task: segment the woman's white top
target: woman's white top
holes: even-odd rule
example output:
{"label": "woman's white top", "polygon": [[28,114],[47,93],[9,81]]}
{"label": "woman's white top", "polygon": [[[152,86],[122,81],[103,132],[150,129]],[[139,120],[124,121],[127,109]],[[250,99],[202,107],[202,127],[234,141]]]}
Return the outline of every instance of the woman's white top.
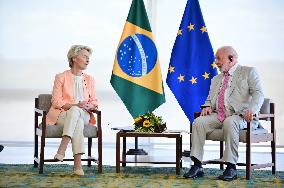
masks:
{"label": "woman's white top", "polygon": [[84,77],[80,76],[73,75],[74,83],[74,89],[75,103],[78,103],[80,101],[84,101],[84,91],[83,82],[83,78]]}

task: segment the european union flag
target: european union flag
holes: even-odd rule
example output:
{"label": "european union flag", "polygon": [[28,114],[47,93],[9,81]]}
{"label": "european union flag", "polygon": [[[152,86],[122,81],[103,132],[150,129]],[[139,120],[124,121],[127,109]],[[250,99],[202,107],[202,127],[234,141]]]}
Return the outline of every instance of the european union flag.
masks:
{"label": "european union flag", "polygon": [[217,73],[217,67],[214,61],[214,54],[204,21],[198,0],[188,0],[173,48],[166,81],[169,87],[175,96],[181,107],[189,120],[193,123],[194,117],[194,112],[199,112],[201,104],[204,104],[209,92],[211,80]]}

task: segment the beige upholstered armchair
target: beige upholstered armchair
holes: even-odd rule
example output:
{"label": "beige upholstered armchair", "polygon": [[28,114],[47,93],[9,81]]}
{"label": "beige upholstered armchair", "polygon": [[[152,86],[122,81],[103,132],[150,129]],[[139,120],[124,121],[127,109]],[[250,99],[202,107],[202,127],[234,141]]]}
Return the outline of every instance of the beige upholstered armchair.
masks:
{"label": "beige upholstered armchair", "polygon": [[[49,110],[51,106],[51,94],[40,94],[35,100],[35,106],[34,129],[34,167],[39,167],[39,173],[43,173],[43,167],[45,162],[57,162],[53,159],[45,159],[45,144],[47,138],[62,138],[63,126],[53,125],[46,125],[46,115]],[[87,165],[90,167],[92,161],[98,163],[98,172],[101,173],[102,171],[102,141],[101,118],[101,111],[95,110],[92,112],[96,114],[97,124],[96,126],[88,125],[84,127],[84,137],[88,138],[88,159],[82,159],[82,161],[87,161]],[[98,159],[96,159],[91,156],[92,144],[92,139],[97,137],[98,141]],[[39,137],[41,137],[40,148],[40,158],[38,154]],[[64,159],[64,161],[72,161],[75,159]],[[42,117],[40,122],[39,119],[40,115]]]}
{"label": "beige upholstered armchair", "polygon": [[[251,170],[256,169],[268,167],[272,167],[272,174],[275,174],[276,168],[276,145],[275,132],[276,134],[275,127],[275,104],[270,101],[272,100],[265,98],[258,117],[259,117],[260,121],[269,121],[270,123],[269,131],[261,126],[261,123],[257,129],[253,129],[249,122],[246,129],[240,131],[240,136],[239,141],[246,144],[246,159],[245,163],[237,163],[238,166],[246,166],[246,179],[251,179]],[[272,158],[270,162],[263,164],[251,164],[251,148],[253,143],[258,143],[260,142],[271,142],[271,154]],[[220,141],[220,159],[211,160],[207,161],[202,161],[202,164],[220,164],[220,168],[223,169],[224,162],[220,161],[223,156],[224,145],[223,136],[223,129],[216,129],[206,137],[206,140]],[[201,114],[199,113],[195,113],[195,119]],[[192,123],[190,127],[190,131],[192,134]],[[191,141],[190,146],[191,148]]]}

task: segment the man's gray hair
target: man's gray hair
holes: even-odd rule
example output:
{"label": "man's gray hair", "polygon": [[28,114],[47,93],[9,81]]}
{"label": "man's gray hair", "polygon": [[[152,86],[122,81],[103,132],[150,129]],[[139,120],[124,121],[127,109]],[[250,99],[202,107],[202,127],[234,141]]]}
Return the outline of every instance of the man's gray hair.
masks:
{"label": "man's gray hair", "polygon": [[225,52],[225,54],[231,55],[235,58],[237,59],[238,57],[238,55],[235,49],[231,46],[224,46],[220,48],[216,51],[221,51]]}
{"label": "man's gray hair", "polygon": [[92,49],[90,47],[82,45],[72,45],[67,54],[67,56],[69,64],[70,69],[73,65],[73,61],[72,58],[78,55],[78,52],[82,50],[87,50],[90,54],[91,56],[92,52]]}

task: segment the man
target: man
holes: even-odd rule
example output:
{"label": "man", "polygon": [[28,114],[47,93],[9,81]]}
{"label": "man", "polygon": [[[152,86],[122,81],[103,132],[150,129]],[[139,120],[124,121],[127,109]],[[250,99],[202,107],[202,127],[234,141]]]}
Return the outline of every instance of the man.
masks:
{"label": "man", "polygon": [[216,60],[215,62],[221,73],[212,79],[209,94],[201,112],[201,116],[196,119],[193,124],[191,158],[194,163],[188,172],[184,174],[184,178],[194,178],[203,176],[204,172],[201,163],[204,151],[203,148],[206,139],[206,135],[210,134],[215,129],[223,129],[223,133],[225,144],[225,150],[222,160],[226,162],[227,166],[222,176],[217,177],[222,180],[229,181],[237,178],[236,164],[238,159],[239,131],[242,129],[246,128],[247,122],[251,122],[253,128],[257,128],[258,124],[257,115],[258,114],[264,99],[263,92],[259,76],[254,68],[238,65],[238,56],[235,50],[230,46],[225,46],[218,49],[215,56]]}

